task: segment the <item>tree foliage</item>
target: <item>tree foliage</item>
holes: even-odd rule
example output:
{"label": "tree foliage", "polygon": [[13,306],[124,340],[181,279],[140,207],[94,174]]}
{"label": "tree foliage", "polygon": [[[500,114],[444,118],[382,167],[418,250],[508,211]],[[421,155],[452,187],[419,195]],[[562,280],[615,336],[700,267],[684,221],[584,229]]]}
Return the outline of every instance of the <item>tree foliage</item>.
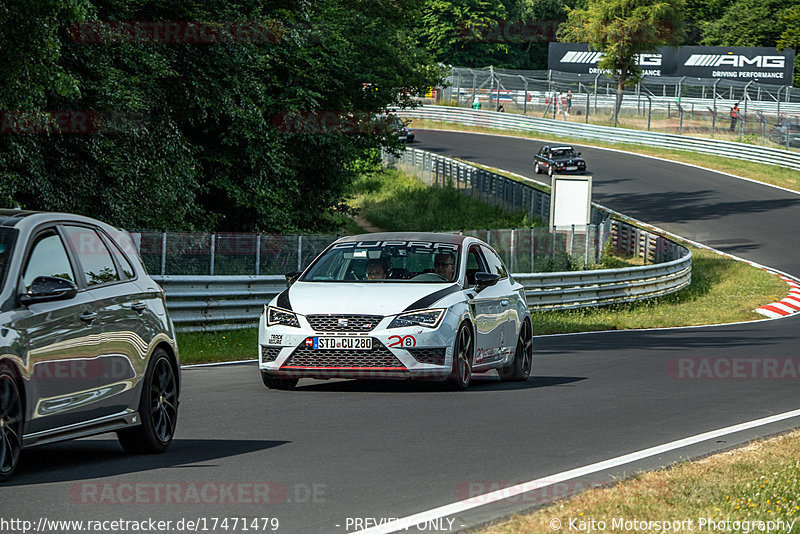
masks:
{"label": "tree foliage", "polygon": [[777,43],[779,49],[790,47],[795,50],[795,63],[794,78],[793,82],[795,87],[800,87],[800,4],[787,9],[780,15],[780,21],[785,27]]}
{"label": "tree foliage", "polygon": [[[409,104],[408,94],[423,91],[441,79],[430,58],[416,46],[410,32],[421,12],[422,0],[400,0],[228,1],[43,0],[35,2],[0,2],[0,102],[5,127],[0,136],[0,205],[85,213],[128,228],[203,229],[274,232],[323,230],[356,174],[356,166],[378,147],[391,144],[391,133],[374,129],[369,118],[392,104]],[[232,22],[268,29],[265,39],[246,35],[238,39],[151,41],[116,32],[118,21],[193,21],[219,27],[222,36]],[[98,118],[87,132],[20,125],[19,116],[44,116],[62,112]],[[324,116],[357,125],[349,128],[326,128],[303,118]],[[76,37],[76,30],[90,27],[106,30],[96,42]],[[301,128],[286,127],[285,117],[300,117]]]}
{"label": "tree foliage", "polygon": [[598,64],[599,68],[609,70],[618,80],[617,98],[614,114],[618,113],[626,83],[635,83],[642,76],[634,58],[639,54],[654,51],[660,46],[681,44],[684,33],[683,18],[685,5],[684,0],[590,0],[586,8],[569,10],[567,20],[559,29],[559,39],[565,42],[587,42],[593,49],[603,52],[604,56]]}

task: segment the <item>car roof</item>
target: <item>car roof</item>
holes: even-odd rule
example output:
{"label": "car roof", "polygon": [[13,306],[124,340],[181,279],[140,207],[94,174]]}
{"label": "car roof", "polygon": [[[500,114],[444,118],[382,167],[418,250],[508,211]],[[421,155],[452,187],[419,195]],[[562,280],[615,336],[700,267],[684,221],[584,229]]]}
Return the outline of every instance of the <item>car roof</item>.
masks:
{"label": "car roof", "polygon": [[446,233],[422,232],[380,232],[342,237],[336,242],[340,243],[353,242],[398,241],[444,242],[461,245],[468,236]]}
{"label": "car roof", "polygon": [[55,212],[46,212],[15,209],[0,209],[0,227],[32,228],[38,224],[52,221],[67,222],[88,223],[109,230],[118,230],[104,222],[88,217],[74,214]]}

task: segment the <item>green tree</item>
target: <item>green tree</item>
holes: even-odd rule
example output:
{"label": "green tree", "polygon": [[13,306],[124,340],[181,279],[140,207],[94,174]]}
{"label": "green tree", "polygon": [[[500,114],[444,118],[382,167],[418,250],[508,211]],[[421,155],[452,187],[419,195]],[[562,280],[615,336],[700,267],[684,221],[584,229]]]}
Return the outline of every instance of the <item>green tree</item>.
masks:
{"label": "green tree", "polygon": [[457,66],[478,67],[497,65],[507,56],[510,50],[508,43],[487,36],[492,29],[502,25],[508,20],[508,11],[504,3],[490,0],[426,0],[417,26],[417,40],[433,56],[436,61]]}
{"label": "green tree", "polygon": [[794,78],[793,83],[795,87],[800,87],[800,4],[785,10],[780,17],[780,22],[786,26],[781,34],[776,46],[781,50],[788,47],[794,48],[795,52],[795,61]]}
{"label": "green tree", "polygon": [[559,39],[563,42],[588,42],[593,49],[603,52],[604,56],[598,64],[601,69],[607,69],[616,76],[618,84],[615,109],[613,113],[615,120],[621,106],[625,84],[635,84],[640,79],[641,74],[635,59],[638,54],[655,51],[660,46],[681,44],[684,34],[683,17],[685,4],[684,0],[590,0],[586,8],[569,10],[567,21],[559,27]]}
{"label": "green tree", "polygon": [[[416,47],[410,32],[421,13],[422,0],[317,0],[313,2],[242,0],[177,1],[143,0],[44,0],[33,2],[0,0],[0,109],[7,110],[0,135],[0,205],[89,214],[127,228],[196,229],[273,232],[330,230],[332,212],[357,174],[357,165],[380,147],[392,145],[391,133],[373,130],[370,119],[390,105],[410,105],[410,96],[438,84],[442,77],[428,56]],[[201,21],[218,36],[206,43],[184,37],[166,43],[162,25],[161,40],[140,39],[116,25],[117,21]],[[99,120],[82,132],[19,126],[19,114],[47,118],[50,110]],[[326,116],[356,124],[348,128],[311,128],[290,129],[281,119],[287,117]],[[262,30],[236,35],[235,24]],[[365,82],[376,90],[365,91]]]}
{"label": "green tree", "polygon": [[703,27],[703,36],[701,44],[708,46],[763,46],[770,47],[775,46],[783,31],[787,29],[787,24],[781,21],[781,16],[793,6],[800,6],[800,0],[735,0],[725,10],[721,16],[706,23]]}

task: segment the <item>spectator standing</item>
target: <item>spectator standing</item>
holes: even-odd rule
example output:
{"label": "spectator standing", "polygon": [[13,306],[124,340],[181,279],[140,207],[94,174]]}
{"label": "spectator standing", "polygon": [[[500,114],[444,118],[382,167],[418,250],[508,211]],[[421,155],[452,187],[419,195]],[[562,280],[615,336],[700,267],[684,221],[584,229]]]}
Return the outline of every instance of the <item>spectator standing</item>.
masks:
{"label": "spectator standing", "polygon": [[572,103],[573,95],[570,89],[568,92],[566,98],[567,112],[567,116],[571,115],[570,114]]}
{"label": "spectator standing", "polygon": [[738,105],[737,101],[731,109],[730,114],[731,119],[730,132],[734,133],[736,128],[737,123],[740,117]]}
{"label": "spectator standing", "polygon": [[481,104],[479,100],[478,99],[474,99],[476,100],[473,100],[472,107],[473,110],[480,110],[481,108]]}

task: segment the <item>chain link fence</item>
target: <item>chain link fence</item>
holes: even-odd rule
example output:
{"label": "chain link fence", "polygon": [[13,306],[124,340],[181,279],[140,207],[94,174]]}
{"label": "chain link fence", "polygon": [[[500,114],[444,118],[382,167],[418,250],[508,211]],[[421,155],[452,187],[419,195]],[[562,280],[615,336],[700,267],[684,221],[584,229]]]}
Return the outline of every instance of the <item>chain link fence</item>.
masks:
{"label": "chain link fence", "polygon": [[[787,148],[800,148],[800,88],[721,79],[654,77],[645,76],[633,89],[625,91],[617,122],[620,126],[697,136],[707,136],[770,146],[783,146]],[[440,96],[440,102],[467,107],[479,102],[482,109],[497,110],[502,104],[504,111],[529,115],[562,119],[566,121],[604,124],[610,122],[616,98],[616,81],[602,74],[586,75],[553,71],[510,70],[489,68],[473,69],[454,67]],[[736,120],[731,117],[731,109],[737,103],[739,108]],[[571,90],[572,98],[566,98]]]}

